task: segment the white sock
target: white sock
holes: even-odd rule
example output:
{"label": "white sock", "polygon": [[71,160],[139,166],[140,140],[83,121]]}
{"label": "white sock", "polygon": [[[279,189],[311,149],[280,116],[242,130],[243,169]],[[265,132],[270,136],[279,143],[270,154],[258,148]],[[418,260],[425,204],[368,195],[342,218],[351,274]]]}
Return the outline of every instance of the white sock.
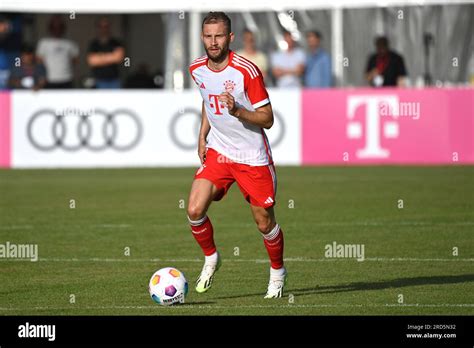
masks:
{"label": "white sock", "polygon": [[283,267],[279,269],[273,269],[271,266],[270,271],[270,276],[280,277],[284,275],[286,271],[284,267]]}
{"label": "white sock", "polygon": [[209,256],[205,256],[205,261],[206,265],[208,263],[217,263],[218,261],[218,253],[216,250],[216,252]]}

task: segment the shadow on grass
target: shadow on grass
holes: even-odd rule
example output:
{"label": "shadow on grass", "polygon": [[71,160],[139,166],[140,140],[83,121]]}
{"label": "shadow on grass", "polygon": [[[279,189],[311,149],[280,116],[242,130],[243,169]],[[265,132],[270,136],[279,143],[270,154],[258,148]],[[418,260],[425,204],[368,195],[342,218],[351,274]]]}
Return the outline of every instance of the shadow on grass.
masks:
{"label": "shadow on grass", "polygon": [[[356,291],[379,290],[393,288],[399,288],[423,285],[443,285],[461,283],[474,282],[474,274],[465,274],[463,275],[431,276],[407,278],[400,278],[385,280],[374,282],[356,282],[342,285],[316,286],[304,288],[295,288],[289,287],[284,292],[300,296],[315,294],[328,294],[335,293]],[[262,293],[255,293],[253,294],[247,294],[228,296],[223,296],[215,299],[225,299],[240,298],[252,296],[262,296]],[[291,282],[291,277],[289,281]]]}

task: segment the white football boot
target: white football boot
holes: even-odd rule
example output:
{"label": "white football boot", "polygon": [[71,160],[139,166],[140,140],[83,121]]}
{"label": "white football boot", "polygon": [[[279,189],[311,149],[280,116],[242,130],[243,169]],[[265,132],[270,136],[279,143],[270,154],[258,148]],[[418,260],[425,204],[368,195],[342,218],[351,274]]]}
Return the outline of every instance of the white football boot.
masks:
{"label": "white football boot", "polygon": [[268,286],[267,292],[264,298],[281,298],[283,295],[283,289],[287,282],[287,272],[285,268],[284,270],[284,274],[280,275],[271,274]]}
{"label": "white football boot", "polygon": [[205,262],[203,267],[201,273],[196,282],[196,291],[199,293],[203,293],[207,291],[211,288],[214,277],[215,272],[220,268],[221,264],[221,259],[219,253],[217,256],[217,262]]}

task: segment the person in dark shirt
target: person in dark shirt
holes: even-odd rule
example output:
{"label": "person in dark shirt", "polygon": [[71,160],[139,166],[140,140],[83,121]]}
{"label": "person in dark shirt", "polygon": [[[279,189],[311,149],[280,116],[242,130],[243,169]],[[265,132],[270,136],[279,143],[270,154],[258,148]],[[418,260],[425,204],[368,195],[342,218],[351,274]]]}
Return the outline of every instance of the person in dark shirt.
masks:
{"label": "person in dark shirt", "polygon": [[38,64],[35,59],[34,50],[30,45],[23,45],[20,58],[21,64],[12,68],[9,80],[9,87],[17,89],[23,89],[38,90],[42,88],[46,85],[46,72],[44,67],[42,64]]}
{"label": "person in dark shirt", "polygon": [[120,41],[112,37],[110,31],[110,22],[106,16],[99,19],[97,26],[99,36],[90,43],[88,52],[87,60],[89,65],[92,69],[92,73],[96,83],[96,88],[120,88],[121,84],[119,76],[119,67],[122,63],[124,59],[125,51]]}
{"label": "person in dark shirt", "polygon": [[405,86],[405,79],[407,73],[403,57],[395,52],[389,49],[389,43],[387,37],[378,37],[375,41],[376,53],[369,57],[366,72],[366,79],[373,87],[390,86],[396,86],[401,87]]}

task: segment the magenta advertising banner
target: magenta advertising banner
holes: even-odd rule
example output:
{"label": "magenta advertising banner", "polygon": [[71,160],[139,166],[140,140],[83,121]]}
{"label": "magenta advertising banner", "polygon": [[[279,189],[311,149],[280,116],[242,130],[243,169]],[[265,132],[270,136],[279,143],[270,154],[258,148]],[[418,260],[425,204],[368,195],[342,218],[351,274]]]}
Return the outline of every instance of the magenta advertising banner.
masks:
{"label": "magenta advertising banner", "polygon": [[371,163],[390,164],[463,164],[474,163],[474,88],[456,89],[384,89],[304,90],[302,96],[302,162],[307,165],[316,164],[367,164]]}
{"label": "magenta advertising banner", "polygon": [[0,92],[0,168],[4,167],[8,168],[11,164],[11,139],[10,106],[10,92]]}
{"label": "magenta advertising banner", "polygon": [[[275,126],[268,132],[277,163],[291,165],[429,164],[474,164],[474,88],[435,89],[362,89],[296,90],[271,90],[276,118]],[[194,165],[196,160],[194,148],[196,119],[200,111],[192,109],[197,95],[187,94],[188,115],[183,116],[172,108],[163,110],[160,119],[156,118],[154,111],[159,100],[177,97],[171,92],[152,93],[147,91],[139,94],[124,91],[109,95],[86,92],[36,92],[15,91],[0,93],[0,167],[26,168],[100,166],[107,164],[121,166],[178,166]],[[109,146],[94,150],[94,146],[105,140],[99,137],[103,133],[103,110],[112,112],[118,108],[127,112],[115,116],[124,126],[116,135],[118,144],[137,137],[134,120],[138,119],[143,134],[133,147],[126,151]],[[90,134],[78,133],[76,112],[90,112]],[[54,113],[66,114],[60,125],[55,125]],[[90,146],[72,147],[67,145],[87,140]],[[155,137],[148,129],[155,129],[160,132],[160,137]],[[117,107],[117,93],[124,102]],[[88,134],[90,139],[77,139]],[[156,148],[166,149],[157,153]]]}

